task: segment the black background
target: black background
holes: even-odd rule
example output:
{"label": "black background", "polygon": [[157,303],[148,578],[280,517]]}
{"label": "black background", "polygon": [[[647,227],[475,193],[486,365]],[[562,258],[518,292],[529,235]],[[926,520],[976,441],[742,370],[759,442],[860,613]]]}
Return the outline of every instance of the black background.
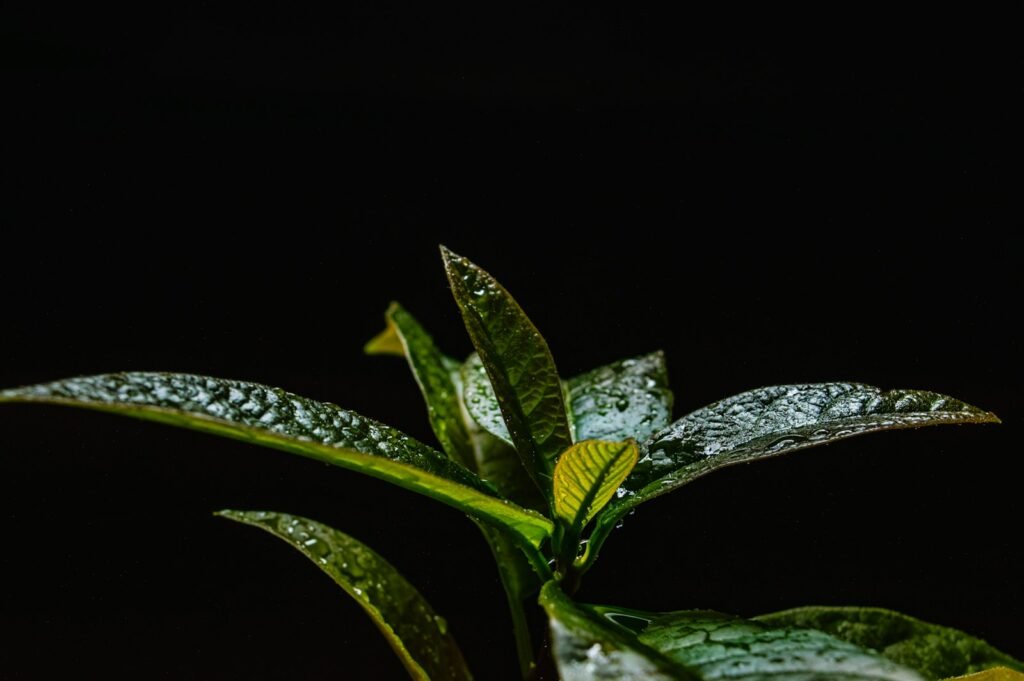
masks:
{"label": "black background", "polygon": [[[1019,493],[1020,343],[1007,324],[1019,298],[1018,259],[1001,233],[1015,223],[1009,202],[1020,59],[995,38],[977,42],[964,24],[942,33],[917,25],[882,36],[872,18],[848,40],[823,16],[800,42],[766,31],[746,33],[702,17],[546,9],[502,15],[348,5],[330,12],[229,13],[146,4],[146,10],[20,13],[3,21],[4,183],[0,386],[116,370],[175,370],[255,380],[340,404],[431,439],[417,391],[402,361],[360,355],[390,298],[401,299],[454,355],[470,351],[444,281],[436,248],[439,241],[485,265],[513,291],[547,337],[563,375],[662,346],[668,354],[679,413],[758,385],[845,379],[942,391],[998,412],[1004,425],[903,432],[858,439],[759,465],[727,470],[645,506],[610,541],[579,597],[647,609],[706,607],[749,614],[808,603],[883,605],[974,632],[1017,656],[1024,656]],[[0,504],[5,547],[0,557],[0,674],[6,678],[297,678],[402,678],[403,672],[368,619],[304,559],[267,536],[210,517],[221,507],[280,509],[320,519],[366,541],[391,560],[448,619],[479,679],[517,677],[503,598],[486,545],[458,512],[357,474],[198,434],[73,410],[6,406],[0,415]]]}

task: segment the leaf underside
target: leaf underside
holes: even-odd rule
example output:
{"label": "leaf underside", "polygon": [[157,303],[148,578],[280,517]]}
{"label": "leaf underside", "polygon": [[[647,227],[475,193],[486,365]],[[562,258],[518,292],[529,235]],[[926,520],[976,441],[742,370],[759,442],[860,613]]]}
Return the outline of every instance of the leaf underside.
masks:
{"label": "leaf underside", "polygon": [[955,677],[956,681],[1024,681],[1024,673],[1005,667],[996,667],[983,671],[963,676]]}
{"label": "leaf underside", "polygon": [[222,517],[259,528],[286,542],[302,553],[327,574],[367,612],[414,679],[426,681],[434,680],[467,681],[472,678],[460,651],[445,622],[409,582],[378,554],[359,541],[339,531],[303,517],[274,512],[225,510],[217,514]]}
{"label": "leaf underside", "polygon": [[979,639],[958,630],[933,624],[896,612],[878,608],[836,607],[817,606],[798,608],[759,616],[753,619],[769,625],[813,628],[857,645],[877,650],[887,658],[915,669],[928,679],[942,679],[981,671],[993,667],[1000,666],[1024,672],[1024,664]]}
{"label": "leaf underside", "polygon": [[0,392],[0,402],[27,402],[57,404],[92,409],[198,430],[291,452],[374,476],[446,503],[485,521],[505,527],[531,545],[538,546],[552,531],[549,520],[500,498],[492,488],[468,470],[448,460],[441,453],[395,430],[330,403],[309,400],[276,388],[251,383],[184,374],[133,372],[76,378]]}
{"label": "leaf underside", "polygon": [[562,454],[555,469],[553,483],[554,505],[557,516],[571,527],[578,529],[586,525],[593,516],[608,503],[637,461],[638,449],[635,441],[611,442],[596,440],[587,440],[575,444]]}
{"label": "leaf underside", "polygon": [[554,461],[572,442],[560,380],[550,351],[542,336],[512,297],[492,276],[466,259],[442,247],[442,254],[452,291],[463,317],[466,328],[491,382],[511,438],[528,471],[540,490],[548,494],[550,476]]}

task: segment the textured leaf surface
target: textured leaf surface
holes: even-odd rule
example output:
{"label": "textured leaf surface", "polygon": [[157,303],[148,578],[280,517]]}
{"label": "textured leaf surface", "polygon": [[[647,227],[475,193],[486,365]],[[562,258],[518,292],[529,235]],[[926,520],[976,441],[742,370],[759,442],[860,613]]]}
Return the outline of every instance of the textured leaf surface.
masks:
{"label": "textured leaf surface", "polygon": [[513,298],[492,276],[469,261],[442,248],[447,275],[470,337],[487,371],[512,441],[539,488],[546,493],[554,460],[572,443],[560,380],[550,351],[543,338]]}
{"label": "textured leaf surface", "polygon": [[551,631],[552,653],[562,681],[585,681],[608,680],[637,681],[695,681],[699,677],[637,640],[635,635],[609,622],[584,606],[578,605],[565,596],[554,582],[548,582],[541,590],[540,603],[547,612]]}
{"label": "textured leaf surface", "polygon": [[885,392],[868,385],[848,383],[827,383],[768,387],[739,394],[698,410],[678,420],[642,444],[640,461],[622,486],[626,491],[624,498],[612,502],[600,516],[590,545],[598,548],[618,519],[638,504],[666,493],[725,466],[776,456],[866,433],[945,424],[992,423],[1000,421],[995,415],[945,395],[919,390],[894,390]]}
{"label": "textured leaf surface", "polygon": [[0,402],[39,402],[89,408],[199,430],[284,450],[371,475],[440,500],[484,520],[501,524],[537,547],[550,532],[551,521],[497,497],[495,492],[477,476],[445,458],[442,454],[391,428],[329,403],[306,399],[276,388],[238,381],[183,374],[134,372],[77,378],[0,392]]}
{"label": "textured leaf surface", "polygon": [[460,374],[463,386],[465,403],[467,410],[473,421],[488,433],[510,445],[513,443],[485,367],[478,353],[472,353],[461,367]]}
{"label": "textured leaf surface", "polygon": [[638,456],[638,448],[635,441],[611,442],[596,440],[587,440],[571,446],[560,458],[554,472],[554,505],[557,516],[573,528],[582,528],[602,508],[606,505],[636,463]]}
{"label": "textured leaf surface", "polygon": [[772,626],[786,626],[818,629],[845,641],[876,650],[889,659],[915,669],[928,679],[940,679],[967,674],[998,666],[1024,671],[1023,664],[979,639],[958,630],[929,623],[892,611],[876,608],[834,607],[805,607],[760,616],[754,619]]}
{"label": "textured leaf surface", "polygon": [[462,417],[459,394],[452,377],[449,362],[439,350],[433,340],[413,316],[396,303],[392,303],[385,314],[389,329],[371,342],[382,348],[391,349],[391,342],[381,339],[396,338],[408,362],[426,403],[431,427],[443,449],[449,457],[472,470],[476,468],[472,453],[472,446]]}
{"label": "textured leaf surface", "polygon": [[922,678],[913,670],[899,665],[873,652],[815,630],[787,628],[772,628],[759,623],[709,611],[684,611],[663,615],[653,620],[639,636],[639,640],[679,663],[696,670],[703,679],[741,679],[745,681],[806,681],[813,679],[916,681]]}
{"label": "textured leaf surface", "polygon": [[288,543],[306,556],[357,601],[384,635],[413,678],[423,680],[467,680],[472,678],[455,641],[448,631],[447,625],[410,583],[379,555],[361,542],[339,531],[303,517],[271,512],[226,510],[218,513],[223,517],[261,529]]}
{"label": "textured leaf surface", "polygon": [[628,438],[643,440],[669,424],[672,412],[673,396],[668,386],[668,375],[663,352],[655,353],[618,361],[573,378],[567,382],[570,417],[574,425],[576,439],[624,440]]}

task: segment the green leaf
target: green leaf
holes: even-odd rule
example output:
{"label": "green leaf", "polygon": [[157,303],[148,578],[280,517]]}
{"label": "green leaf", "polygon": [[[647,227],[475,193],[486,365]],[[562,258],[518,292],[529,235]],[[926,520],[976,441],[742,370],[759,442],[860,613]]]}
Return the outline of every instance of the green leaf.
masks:
{"label": "green leaf", "polygon": [[[660,351],[637,357],[621,360],[572,378],[562,384],[569,404],[569,416],[577,441],[587,439],[622,440],[629,438],[641,440],[668,425],[671,417],[673,395],[669,387],[664,355]],[[511,439],[485,368],[475,352],[464,365],[462,373],[468,410],[478,424],[493,435],[511,444]]]}
{"label": "green leaf", "polygon": [[984,671],[954,678],[958,681],[1024,681],[1024,673],[1003,667],[996,667]]}
{"label": "green leaf", "polygon": [[[367,345],[367,350],[392,354],[390,349],[396,344],[401,355],[406,357],[426,403],[433,430],[449,457],[481,475],[505,496],[528,507],[542,509],[546,504],[527,475],[517,454],[512,448],[479,429],[465,410],[458,363],[440,352],[430,336],[414,317],[397,303],[392,303],[386,314],[387,328]],[[527,595],[536,592],[540,582],[523,551],[504,530],[476,522],[494,556],[506,594],[511,614],[520,664],[525,677],[534,670],[533,649],[522,603]],[[545,561],[535,552],[530,556],[540,564]]]}
{"label": "green leaf", "polygon": [[551,533],[552,525],[546,518],[497,497],[493,489],[468,470],[446,459],[442,454],[393,429],[331,404],[303,398],[276,388],[251,383],[183,374],[135,372],[76,378],[0,392],[0,402],[28,402],[58,404],[93,409],[203,431],[287,451],[374,476],[454,506],[478,518],[509,529],[528,544],[537,547]]}
{"label": "green leaf", "polygon": [[391,348],[390,337],[397,340],[402,354],[406,357],[427,406],[429,419],[436,437],[449,457],[474,471],[473,448],[462,417],[459,392],[452,378],[447,359],[439,350],[429,335],[413,316],[396,303],[392,303],[385,314],[389,327],[367,345],[368,349],[372,345],[376,348]]}
{"label": "green leaf", "polygon": [[617,521],[639,504],[671,491],[722,467],[780,455],[866,433],[946,424],[999,423],[995,415],[944,395],[919,390],[894,390],[886,392],[868,385],[848,383],[828,383],[767,387],[739,394],[698,410],[678,420],[642,444],[640,460],[624,484],[625,497],[611,503],[601,515],[590,541],[590,563]]}
{"label": "green leaf", "polygon": [[545,495],[550,495],[549,480],[554,461],[572,442],[560,380],[550,351],[542,336],[512,297],[492,276],[469,261],[442,247],[442,254],[449,281],[469,334],[491,381],[512,440],[531,477]]}
{"label": "green leaf", "polygon": [[670,423],[674,396],[668,386],[668,376],[664,355],[661,351],[619,361],[570,379],[567,383],[570,417],[574,424],[576,439],[624,440],[630,438],[643,440]]}
{"label": "green leaf", "polygon": [[460,374],[466,408],[473,421],[485,431],[494,437],[510,445],[513,443],[485,367],[478,353],[472,353],[461,367]]}
{"label": "green leaf", "polygon": [[306,518],[281,513],[225,510],[216,515],[259,528],[288,543],[302,553],[328,575],[365,610],[383,634],[413,679],[426,681],[446,679],[451,681],[468,680],[472,678],[460,651],[445,622],[409,582],[378,554],[351,536]]}
{"label": "green leaf", "polygon": [[698,676],[637,640],[634,634],[611,623],[585,606],[574,603],[561,591],[555,582],[548,582],[541,590],[540,603],[547,612],[551,629],[552,653],[562,681],[595,681],[609,679],[624,681],[697,681]]}
{"label": "green leaf", "polygon": [[812,679],[838,679],[848,681],[917,681],[922,678],[913,670],[899,665],[876,653],[812,629],[773,628],[760,623],[709,611],[682,611],[658,616],[638,635],[640,641],[677,662],[697,671],[705,680],[730,679],[746,681],[806,681]]}
{"label": "green leaf", "polygon": [[915,669],[928,679],[939,679],[971,673],[998,666],[1024,671],[1024,664],[1003,653],[981,640],[958,630],[925,622],[900,613],[878,608],[838,607],[804,607],[759,616],[753,619],[772,626],[804,627],[820,630],[845,641],[879,651],[886,658]]}
{"label": "green leaf", "polygon": [[555,467],[553,484],[554,506],[557,517],[576,530],[584,527],[597,512],[606,505],[636,463],[638,456],[638,448],[635,441],[611,442],[596,440],[588,440],[575,444],[563,453]]}

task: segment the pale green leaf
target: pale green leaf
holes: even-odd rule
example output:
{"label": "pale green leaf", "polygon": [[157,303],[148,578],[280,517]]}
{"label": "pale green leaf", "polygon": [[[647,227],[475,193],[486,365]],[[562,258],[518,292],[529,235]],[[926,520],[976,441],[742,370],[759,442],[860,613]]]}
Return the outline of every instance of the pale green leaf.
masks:
{"label": "pale green leaf", "polygon": [[564,452],[555,468],[553,484],[554,506],[557,516],[570,527],[578,529],[584,527],[595,514],[607,504],[636,463],[639,450],[635,441],[611,442],[596,440],[585,440],[574,445]]}

